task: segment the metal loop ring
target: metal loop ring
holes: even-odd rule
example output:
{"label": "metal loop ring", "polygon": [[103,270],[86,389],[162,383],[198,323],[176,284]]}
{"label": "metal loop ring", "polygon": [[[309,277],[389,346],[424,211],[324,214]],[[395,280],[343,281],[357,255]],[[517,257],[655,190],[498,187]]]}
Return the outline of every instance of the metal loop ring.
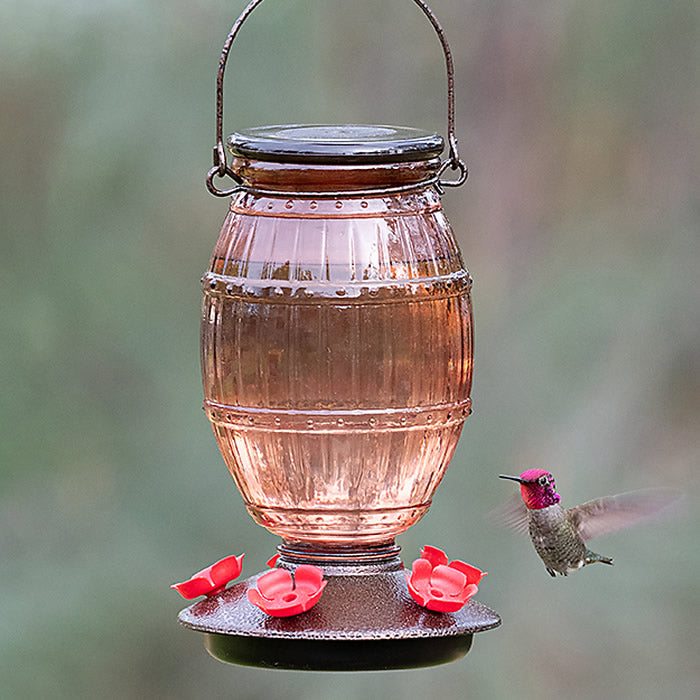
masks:
{"label": "metal loop ring", "polygon": [[[443,29],[434,13],[424,0],[411,0],[420,8],[432,25],[440,41],[444,54],[447,77],[447,129],[449,157],[446,162],[454,169],[460,170],[460,179],[441,183],[447,186],[459,186],[467,179],[466,167],[459,157],[455,132],[454,66],[451,51]],[[220,56],[216,87],[216,144],[214,148],[214,165],[219,176],[229,175],[238,180],[228,167],[223,140],[223,102],[224,74],[231,46],[241,26],[253,11],[264,0],[251,0],[233,25],[225,42]],[[207,186],[210,191],[218,196],[226,196],[213,186],[211,171],[207,176]],[[239,188],[234,188],[230,191],[235,192]],[[444,170],[444,165],[440,172]]]}
{"label": "metal loop ring", "polygon": [[[462,185],[466,182],[469,173],[467,165],[463,160],[459,159],[454,160],[448,159],[443,162],[437,174],[438,179],[437,182],[440,187],[457,187]],[[456,179],[448,180],[442,178],[443,173],[448,169],[460,172]]]}
{"label": "metal loop ring", "polygon": [[215,196],[222,197],[230,196],[243,189],[242,184],[237,184],[233,187],[225,190],[220,190],[215,186],[213,181],[215,176],[223,177],[227,175],[233,179],[238,183],[238,178],[228,166],[225,167],[225,171],[223,175],[220,173],[220,169],[217,164],[208,171],[206,178],[206,185],[209,192]]}

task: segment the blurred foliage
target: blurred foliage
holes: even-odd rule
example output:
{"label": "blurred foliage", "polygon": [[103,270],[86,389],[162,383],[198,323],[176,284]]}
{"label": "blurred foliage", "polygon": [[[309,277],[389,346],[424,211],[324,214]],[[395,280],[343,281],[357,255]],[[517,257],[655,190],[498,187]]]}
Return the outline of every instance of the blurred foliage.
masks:
{"label": "blurred foliage", "polygon": [[[206,656],[199,635],[180,629],[174,619],[182,603],[167,585],[224,555],[246,550],[248,571],[260,570],[277,541],[247,516],[201,412],[198,358],[199,283],[227,205],[208,196],[203,185],[213,143],[215,71],[222,43],[243,3],[197,0],[163,2],[11,0],[0,5],[0,276],[2,344],[0,370],[0,583],[0,695],[7,698],[386,697],[600,698],[694,697],[700,682],[697,622],[700,611],[699,485],[700,345],[700,5],[694,0],[560,0],[556,2],[433,0],[446,29],[456,60],[458,135],[472,174],[466,187],[443,198],[474,278],[477,349],[473,415],[467,422],[457,454],[428,516],[400,538],[407,560],[427,541],[490,571],[478,597],[503,614],[503,628],[478,636],[466,660],[431,670],[344,676],[265,671],[222,665]],[[441,129],[444,122],[444,77],[438,43],[421,14],[408,0],[279,0],[263,4],[237,39],[227,81],[226,128],[299,121],[399,123]],[[486,512],[511,494],[494,476],[539,465],[551,468],[567,503],[656,483],[685,489],[685,507],[675,520],[607,538],[596,548],[616,558],[616,567],[593,567],[566,579],[550,580],[527,541],[486,524]]]}

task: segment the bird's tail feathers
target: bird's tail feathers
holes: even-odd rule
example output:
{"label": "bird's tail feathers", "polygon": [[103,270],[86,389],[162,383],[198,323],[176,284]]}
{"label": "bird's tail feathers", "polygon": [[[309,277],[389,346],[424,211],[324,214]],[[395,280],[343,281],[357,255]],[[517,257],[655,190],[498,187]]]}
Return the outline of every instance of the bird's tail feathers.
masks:
{"label": "bird's tail feathers", "polygon": [[587,550],[585,560],[586,564],[598,562],[610,565],[613,565],[613,559],[599,554],[591,551],[592,550]]}

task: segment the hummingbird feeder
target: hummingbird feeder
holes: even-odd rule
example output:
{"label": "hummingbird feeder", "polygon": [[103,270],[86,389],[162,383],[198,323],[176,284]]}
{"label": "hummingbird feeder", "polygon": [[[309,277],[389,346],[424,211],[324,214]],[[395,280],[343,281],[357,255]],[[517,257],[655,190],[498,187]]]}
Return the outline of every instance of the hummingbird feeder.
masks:
{"label": "hummingbird feeder", "polygon": [[[201,353],[205,411],[224,459],[254,521],[282,538],[270,571],[224,587],[242,568],[242,556],[225,558],[177,587],[185,596],[208,595],[179,613],[182,625],[204,633],[207,650],[219,660],[256,666],[316,670],[360,670],[420,667],[458,659],[469,651],[474,633],[500,625],[497,613],[472,599],[483,572],[427,546],[410,571],[404,569],[394,539],[426,514],[434,492],[447,469],[471,406],[473,353],[472,282],[440,202],[444,188],[464,184],[468,170],[458,155],[454,124],[454,79],[451,53],[438,19],[422,0],[413,0],[435,28],[445,55],[448,91],[447,157],[442,161],[443,137],[417,128],[355,124],[266,126],[237,131],[226,140],[230,162],[223,141],[223,85],[228,53],[242,24],[263,0],[252,0],[234,24],[222,51],[217,78],[214,165],[206,177],[210,193],[232,200],[203,282]],[[214,180],[227,176],[234,184],[221,190]]]}

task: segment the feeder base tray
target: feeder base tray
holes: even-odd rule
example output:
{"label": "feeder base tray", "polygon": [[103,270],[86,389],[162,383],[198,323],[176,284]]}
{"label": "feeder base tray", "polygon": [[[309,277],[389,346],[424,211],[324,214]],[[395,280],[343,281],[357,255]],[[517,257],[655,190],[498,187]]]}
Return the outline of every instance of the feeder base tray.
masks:
{"label": "feeder base tray", "polygon": [[206,633],[205,638],[205,647],[212,656],[220,661],[242,665],[292,670],[329,671],[361,671],[406,669],[437,665],[457,660],[465,655],[471,647],[473,634],[459,635],[449,637],[352,641],[338,640],[278,639]]}
{"label": "feeder base tray", "polygon": [[[205,633],[205,645],[210,654],[221,661],[259,667],[321,671],[384,670],[421,667],[445,663],[463,657],[471,647],[473,634],[496,627],[502,623],[497,613],[472,599],[456,613],[435,613],[419,606],[408,594],[404,567],[397,555],[377,563],[322,565],[328,583],[319,602],[310,611],[291,617],[270,617],[247,600],[247,590],[255,585],[261,573],[180,611],[179,620],[185,626]],[[276,566],[293,569],[298,560],[292,562],[282,556]]]}

